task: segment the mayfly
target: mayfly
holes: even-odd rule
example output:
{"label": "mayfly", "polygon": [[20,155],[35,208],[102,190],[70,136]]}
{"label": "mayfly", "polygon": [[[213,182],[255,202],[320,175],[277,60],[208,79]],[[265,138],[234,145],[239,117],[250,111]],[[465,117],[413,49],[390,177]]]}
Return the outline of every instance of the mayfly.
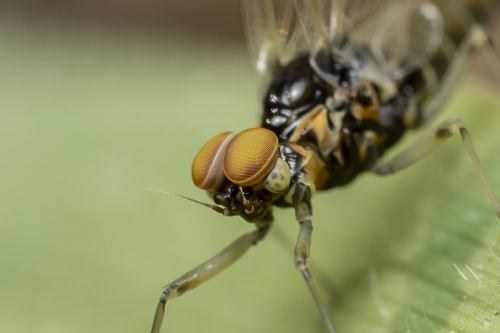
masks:
{"label": "mayfly", "polygon": [[294,208],[299,227],[294,257],[296,267],[302,275],[313,297],[328,332],[334,332],[334,327],[313,281],[308,265],[312,228],[312,196],[318,191],[346,185],[363,172],[370,171],[378,175],[393,174],[416,162],[452,135],[459,133],[498,215],[500,207],[486,178],[468,133],[458,117],[450,117],[415,143],[388,160],[382,158],[384,152],[398,142],[405,132],[426,125],[441,108],[478,49],[487,49],[495,67],[500,67],[500,57],[485,29],[491,12],[500,5],[496,0],[442,0],[436,1],[414,0],[281,0],[243,0],[243,12],[248,42],[264,84],[262,114],[259,126],[236,134],[228,132],[217,135],[202,147],[192,164],[192,177],[196,186],[207,191],[216,204],[208,206],[225,216],[238,216],[255,225],[256,230],[242,236],[213,257],[164,287],[156,312],[152,332],[159,333],[166,302],[203,283],[229,266],[266,235],[273,222],[272,206]]}

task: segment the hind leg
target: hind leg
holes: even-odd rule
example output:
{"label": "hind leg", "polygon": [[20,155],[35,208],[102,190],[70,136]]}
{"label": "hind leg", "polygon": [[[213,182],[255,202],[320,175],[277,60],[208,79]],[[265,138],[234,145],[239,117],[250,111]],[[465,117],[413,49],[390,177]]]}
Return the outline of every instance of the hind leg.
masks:
{"label": "hind leg", "polygon": [[469,133],[458,117],[450,117],[442,123],[435,129],[421,138],[416,142],[386,162],[379,163],[372,171],[376,174],[381,176],[392,174],[397,172],[418,161],[430,152],[436,147],[454,134],[460,133],[466,150],[471,158],[490,199],[499,218],[500,218],[500,206],[492,189],[487,179],[471,140]]}

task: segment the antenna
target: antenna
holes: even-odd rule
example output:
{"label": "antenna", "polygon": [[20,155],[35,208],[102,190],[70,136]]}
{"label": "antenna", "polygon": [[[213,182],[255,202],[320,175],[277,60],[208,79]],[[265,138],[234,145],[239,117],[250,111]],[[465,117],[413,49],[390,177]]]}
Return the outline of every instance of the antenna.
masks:
{"label": "antenna", "polygon": [[178,197],[184,199],[185,199],[198,204],[209,208],[215,211],[216,212],[226,216],[230,215],[225,209],[216,205],[213,205],[193,199],[185,196],[170,192],[163,190],[156,189],[150,188],[145,188],[145,190],[163,193],[163,194],[167,194]]}

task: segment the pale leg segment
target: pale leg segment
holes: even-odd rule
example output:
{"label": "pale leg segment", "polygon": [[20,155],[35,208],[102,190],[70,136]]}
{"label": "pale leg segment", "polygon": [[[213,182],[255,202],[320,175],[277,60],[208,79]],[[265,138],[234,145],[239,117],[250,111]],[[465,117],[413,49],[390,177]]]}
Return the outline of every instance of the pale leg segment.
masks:
{"label": "pale leg segment", "polygon": [[312,228],[310,205],[310,190],[308,186],[299,182],[295,191],[294,202],[296,216],[300,226],[294,254],[294,262],[297,269],[301,272],[310,291],[318,308],[329,333],[335,333],[334,328],[324,304],[320,297],[308,267],[311,241]]}
{"label": "pale leg segment", "polygon": [[318,308],[329,333],[335,333],[335,331],[327,310],[323,302],[319,296],[319,293],[313,280],[310,272],[308,268],[310,245],[312,229],[312,224],[310,218],[308,220],[301,222],[296,246],[294,259],[297,269],[301,272],[310,291]]}
{"label": "pale leg segment", "polygon": [[222,271],[241,257],[250,247],[258,242],[266,234],[270,226],[270,222],[264,227],[253,232],[243,235],[228,246],[216,255],[192,270],[183,275],[169,284],[163,287],[162,294],[159,303],[157,307],[151,332],[154,333],[159,333],[163,319],[165,310],[165,305],[168,300],[175,298],[205,282]]}
{"label": "pale leg segment", "polygon": [[469,133],[458,117],[452,116],[439,125],[438,128],[429,133],[391,159],[376,166],[372,171],[379,175],[387,175],[395,173],[416,162],[426,155],[436,147],[454,134],[460,133],[466,150],[473,162],[480,177],[481,181],[487,192],[487,194],[495,209],[498,217],[500,218],[500,206],[494,193],[487,179],[471,140]]}

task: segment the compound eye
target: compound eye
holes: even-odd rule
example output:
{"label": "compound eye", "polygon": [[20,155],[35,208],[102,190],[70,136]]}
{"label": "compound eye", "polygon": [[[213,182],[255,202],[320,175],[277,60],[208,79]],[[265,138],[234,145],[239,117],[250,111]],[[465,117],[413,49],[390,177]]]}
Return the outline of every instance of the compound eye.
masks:
{"label": "compound eye", "polygon": [[263,186],[269,191],[273,193],[283,193],[289,188],[291,176],[289,167],[285,160],[278,158],[275,165],[265,179]]}
{"label": "compound eye", "polygon": [[216,136],[207,142],[200,150],[193,161],[192,168],[192,178],[195,185],[200,188],[206,190],[217,190],[221,186],[225,179],[225,175],[223,169],[223,161],[226,149],[231,140],[236,135],[230,132],[226,132]]}
{"label": "compound eye", "polygon": [[226,176],[230,181],[239,186],[253,186],[264,180],[276,163],[277,157],[278,138],[272,131],[262,128],[253,128],[244,131],[236,135],[231,141],[228,146],[224,157],[223,166],[224,172]]}

